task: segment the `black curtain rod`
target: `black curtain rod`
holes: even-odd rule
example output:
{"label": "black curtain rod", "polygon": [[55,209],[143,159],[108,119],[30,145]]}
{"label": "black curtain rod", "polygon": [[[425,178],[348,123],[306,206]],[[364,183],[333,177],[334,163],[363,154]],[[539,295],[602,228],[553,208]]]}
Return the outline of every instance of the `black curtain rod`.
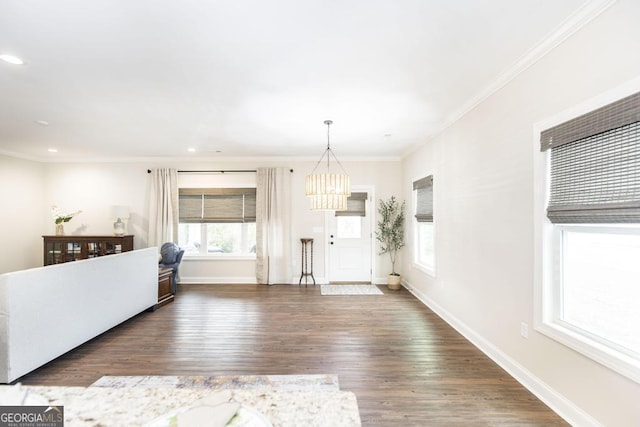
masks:
{"label": "black curtain rod", "polygon": [[255,173],[258,171],[254,170],[179,170],[176,172],[181,173]]}
{"label": "black curtain rod", "polygon": [[[181,173],[255,173],[258,171],[254,170],[179,170],[176,172]],[[153,171],[149,168],[146,172],[150,173]],[[290,172],[293,173],[294,169],[290,169]]]}

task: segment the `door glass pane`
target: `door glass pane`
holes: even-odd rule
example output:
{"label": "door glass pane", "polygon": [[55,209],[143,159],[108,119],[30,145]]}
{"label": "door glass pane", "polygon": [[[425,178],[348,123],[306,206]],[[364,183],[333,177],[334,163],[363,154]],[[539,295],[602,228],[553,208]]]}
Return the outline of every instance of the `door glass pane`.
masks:
{"label": "door glass pane", "polygon": [[358,238],[358,239],[362,237],[362,221],[360,216],[339,216],[335,218],[337,222],[336,232],[337,238],[345,239],[352,238]]}

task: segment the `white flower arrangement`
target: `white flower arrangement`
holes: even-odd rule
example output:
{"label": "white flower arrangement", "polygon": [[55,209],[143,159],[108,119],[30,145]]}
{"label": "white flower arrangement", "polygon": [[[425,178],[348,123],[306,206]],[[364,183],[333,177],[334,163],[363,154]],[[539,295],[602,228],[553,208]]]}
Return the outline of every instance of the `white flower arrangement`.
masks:
{"label": "white flower arrangement", "polygon": [[83,212],[80,210],[74,212],[62,214],[59,208],[55,205],[53,205],[52,208],[52,213],[54,220],[55,224],[59,224],[63,223],[68,222],[75,216]]}

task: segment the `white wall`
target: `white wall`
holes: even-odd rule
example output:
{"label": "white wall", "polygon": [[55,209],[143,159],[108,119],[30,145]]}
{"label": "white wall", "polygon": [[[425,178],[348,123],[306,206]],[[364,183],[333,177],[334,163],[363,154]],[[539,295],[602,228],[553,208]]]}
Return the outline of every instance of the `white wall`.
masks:
{"label": "white wall", "polygon": [[[637,43],[640,38],[640,2],[621,0],[424,146],[404,160],[404,197],[411,201],[411,181],[433,173],[436,232],[436,277],[431,277],[413,267],[409,256],[405,257],[403,270],[408,286],[451,323],[553,406],[559,412],[578,425],[598,422],[608,426],[640,425],[640,385],[579,354],[533,330],[534,296],[534,278],[533,168],[535,151],[533,129],[535,123],[640,76],[640,57],[637,53]],[[529,324],[529,339],[520,337],[520,322]]]}
{"label": "white wall", "polygon": [[[322,281],[321,275],[325,267],[326,241],[324,231],[325,213],[309,210],[309,202],[304,193],[304,177],[312,171],[317,161],[298,161],[294,160],[266,161],[254,160],[256,161],[229,161],[217,163],[183,163],[170,165],[181,170],[252,170],[258,167],[282,167],[293,170],[291,179],[292,183],[292,261],[293,275],[292,280],[295,284],[300,274],[300,237],[314,237],[314,276]],[[246,283],[255,281],[255,262],[240,259],[222,260],[184,260],[180,271],[181,281],[197,283],[207,282],[222,283]],[[377,197],[388,197],[392,194],[400,194],[401,172],[400,161],[351,162],[342,160],[343,166],[350,175],[353,185],[375,185]],[[381,271],[386,269],[385,259],[379,256],[373,269]]]}
{"label": "white wall", "polygon": [[25,269],[42,265],[43,258],[42,241],[41,235],[45,234],[43,214],[44,206],[44,193],[43,166],[39,163],[0,155],[0,200],[2,204],[0,211],[0,234],[3,246],[0,258],[0,273]]}
{"label": "white wall", "polygon": [[[310,211],[308,199],[304,195],[304,184],[305,176],[312,171],[315,166],[316,162],[310,162],[297,165],[293,177],[294,211],[293,209],[294,227],[293,239],[295,272],[300,278],[301,266],[300,251],[301,246],[300,238],[305,237],[314,238],[314,277],[326,282],[324,275],[328,242],[325,237],[325,212]],[[402,198],[401,183],[402,175],[400,162],[351,162],[341,161],[345,169],[350,174],[352,186],[374,186],[376,201],[372,206],[376,206],[378,200],[387,198],[393,195]],[[373,279],[384,277],[391,271],[391,265],[388,259],[388,255],[375,257],[375,262],[373,266]],[[372,212],[372,218],[375,218],[376,212]],[[377,252],[377,243],[374,239],[375,246]]]}
{"label": "white wall", "polygon": [[[65,224],[65,234],[98,235],[112,235],[114,218],[111,217],[111,208],[115,205],[129,206],[130,218],[127,223],[127,234],[135,235],[133,246],[137,249],[146,247],[148,224],[148,177],[146,165],[137,164],[101,163],[49,163],[44,166],[46,211],[44,215],[50,220],[50,206],[56,204],[63,212],[81,210],[83,212]],[[49,221],[43,233],[54,234],[55,228],[53,221]]]}
{"label": "white wall", "polygon": [[[533,223],[533,124],[640,75],[640,55],[636,54],[640,31],[640,2],[621,0],[422,148],[400,162],[343,162],[355,185],[374,185],[378,199],[403,191],[405,200],[411,200],[411,181],[429,174],[434,174],[436,228],[437,276],[433,279],[411,265],[411,242],[401,255],[402,271],[409,286],[436,310],[566,416],[583,421],[596,420],[606,426],[640,424],[640,386],[529,328],[529,339],[520,338],[520,322],[533,325],[534,228]],[[324,271],[324,215],[310,211],[303,193],[304,175],[314,168],[315,161],[187,163],[165,164],[42,164],[0,156],[0,195],[5,201],[16,195],[18,184],[22,190],[16,210],[5,205],[0,221],[4,242],[13,242],[14,251],[4,251],[0,261],[0,272],[41,265],[41,234],[54,233],[49,208],[54,203],[67,210],[81,209],[85,212],[68,224],[70,233],[99,234],[111,233],[110,205],[129,205],[133,214],[128,231],[136,236],[136,248],[146,247],[148,187],[147,167],[164,166],[213,169],[252,169],[259,166],[281,166],[293,168],[293,240],[309,236],[317,238],[314,270]],[[253,264],[244,262],[225,264],[213,262],[199,265],[194,274],[212,278],[253,276]],[[385,257],[376,259],[376,276],[383,276],[388,265]]]}
{"label": "white wall", "polygon": [[[31,266],[41,265],[41,234],[54,234],[54,226],[51,215],[51,205],[56,204],[64,211],[82,210],[81,214],[65,224],[65,233],[88,235],[111,234],[113,221],[110,215],[111,205],[126,205],[130,209],[131,217],[127,225],[127,234],[134,234],[135,249],[147,247],[149,176],[146,169],[157,167],[174,167],[180,170],[251,170],[263,166],[293,168],[292,179],[292,249],[293,279],[300,274],[300,237],[314,237],[314,272],[323,272],[325,267],[325,255],[326,244],[324,230],[325,213],[310,211],[308,199],[304,195],[304,180],[306,175],[312,171],[317,161],[265,161],[255,160],[214,162],[183,161],[155,163],[65,163],[29,164],[40,172],[29,178],[42,187],[37,199],[41,200],[38,212],[38,227],[29,231],[39,239],[31,248],[38,262]],[[245,283],[255,281],[255,261],[243,259],[217,260],[190,259],[186,258],[181,266],[180,275],[183,282],[200,283]],[[400,195],[402,173],[400,161],[342,161],[343,165],[351,176],[352,185],[374,185],[377,198]],[[373,269],[377,277],[385,276],[390,268],[387,257],[378,257]],[[30,175],[26,168],[23,172],[11,172],[7,178],[12,181],[23,175]],[[16,220],[22,221],[22,216],[16,214]]]}

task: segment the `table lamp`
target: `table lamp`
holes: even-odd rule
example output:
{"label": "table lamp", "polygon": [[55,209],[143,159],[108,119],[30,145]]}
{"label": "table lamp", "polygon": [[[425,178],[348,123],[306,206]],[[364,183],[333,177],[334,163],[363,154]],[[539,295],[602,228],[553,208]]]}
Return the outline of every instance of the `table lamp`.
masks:
{"label": "table lamp", "polygon": [[122,219],[128,219],[130,214],[128,206],[117,205],[112,207],[112,217],[117,219],[113,224],[113,234],[116,236],[121,236],[125,235],[126,229],[126,224]]}

